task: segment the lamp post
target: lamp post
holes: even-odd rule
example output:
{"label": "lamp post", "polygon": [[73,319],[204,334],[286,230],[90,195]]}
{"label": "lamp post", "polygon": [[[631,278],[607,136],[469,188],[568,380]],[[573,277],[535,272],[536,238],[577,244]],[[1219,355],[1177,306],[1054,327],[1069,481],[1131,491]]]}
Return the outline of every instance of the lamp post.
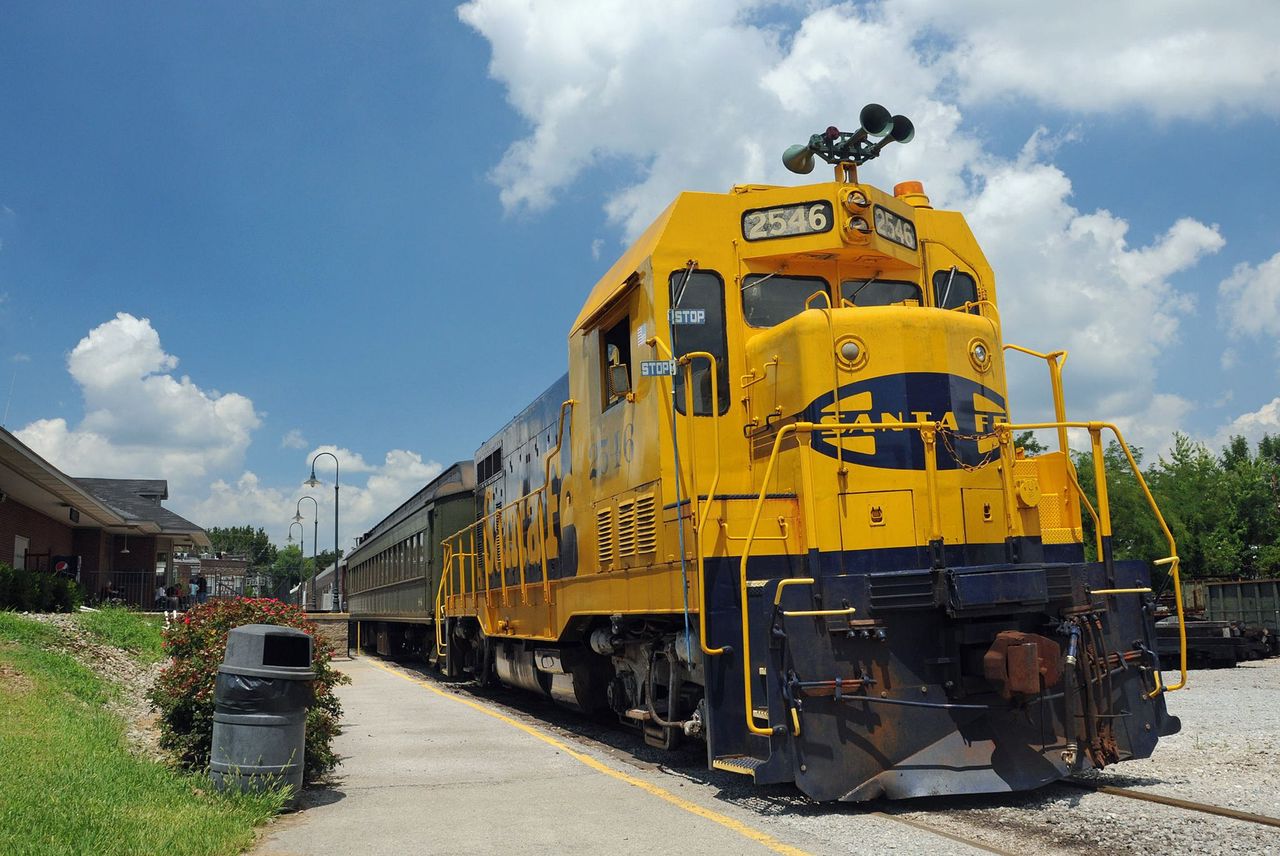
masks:
{"label": "lamp post", "polygon": [[294,522],[301,524],[303,519],[300,509],[302,499],[308,499],[313,502],[315,514],[313,521],[313,568],[310,581],[311,594],[310,598],[313,609],[316,605],[316,584],[315,579],[318,572],[318,502],[314,497],[307,495],[298,499]]}
{"label": "lamp post", "polygon": [[334,545],[334,561],[335,565],[333,611],[341,612],[342,596],[341,582],[338,571],[339,549],[339,490],[340,468],[337,456],[330,452],[323,451],[316,454],[311,461],[311,474],[309,480],[304,484],[313,488],[317,487],[320,483],[315,474],[315,463],[318,458],[325,455],[333,458],[335,465],[335,472]]}
{"label": "lamp post", "polygon": [[296,521],[290,523],[288,541],[291,545],[293,541],[292,530],[294,526],[299,526],[300,553],[303,558],[305,558],[305,530],[300,521],[294,520]]}

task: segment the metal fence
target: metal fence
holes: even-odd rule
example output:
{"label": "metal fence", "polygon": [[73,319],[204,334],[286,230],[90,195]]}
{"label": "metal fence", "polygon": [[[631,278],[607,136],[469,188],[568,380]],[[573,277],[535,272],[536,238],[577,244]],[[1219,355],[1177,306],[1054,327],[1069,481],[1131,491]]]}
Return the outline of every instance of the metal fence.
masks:
{"label": "metal fence", "polygon": [[[148,611],[184,610],[203,600],[198,590],[192,595],[190,580],[166,584],[165,574],[145,571],[115,571],[104,576],[105,582],[97,587],[91,579],[84,580],[86,600],[90,605],[116,604]],[[246,596],[257,596],[247,584],[245,575],[238,574],[210,574],[205,577],[206,583],[203,601]]]}
{"label": "metal fence", "polygon": [[[192,596],[189,579],[167,584],[165,574],[142,571],[116,571],[106,574],[81,578],[87,605],[115,604],[147,611],[185,610],[202,600],[198,593]],[[205,574],[206,586],[204,601],[239,597],[274,598],[290,604],[310,609],[329,610],[331,599],[322,591],[319,604],[311,603],[311,588],[308,584],[282,580],[267,574]]]}

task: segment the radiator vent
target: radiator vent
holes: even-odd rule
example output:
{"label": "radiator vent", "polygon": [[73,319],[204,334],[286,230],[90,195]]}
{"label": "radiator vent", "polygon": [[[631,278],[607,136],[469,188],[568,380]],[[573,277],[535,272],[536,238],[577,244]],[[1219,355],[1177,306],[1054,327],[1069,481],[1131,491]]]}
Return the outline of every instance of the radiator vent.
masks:
{"label": "radiator vent", "polygon": [[504,568],[503,559],[503,546],[504,535],[503,528],[501,524],[501,512],[494,515],[492,527],[493,549],[493,568],[500,571]]}
{"label": "radiator vent", "polygon": [[634,556],[636,552],[636,516],[634,499],[618,503],[617,530],[618,554],[620,558]]}
{"label": "radiator vent", "polygon": [[656,504],[654,494],[647,494],[637,497],[636,504],[637,552],[643,554],[656,552],[657,546]]}
{"label": "radiator vent", "polygon": [[1047,566],[1045,570],[1048,596],[1049,601],[1074,601],[1074,582],[1070,569],[1066,566]]}
{"label": "radiator vent", "polygon": [[886,610],[930,608],[934,606],[933,575],[929,569],[900,572],[872,573],[868,575],[870,591],[870,603],[873,610]]}
{"label": "radiator vent", "polygon": [[613,537],[613,509],[609,506],[605,506],[597,510],[597,544],[600,569],[604,570],[613,563],[614,558]]}

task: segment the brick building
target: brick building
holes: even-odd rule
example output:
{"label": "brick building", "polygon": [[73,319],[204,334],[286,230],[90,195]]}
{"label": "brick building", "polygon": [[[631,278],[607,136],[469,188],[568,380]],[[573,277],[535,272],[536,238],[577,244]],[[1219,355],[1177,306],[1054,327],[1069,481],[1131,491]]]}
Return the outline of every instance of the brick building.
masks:
{"label": "brick building", "polygon": [[90,598],[102,597],[110,589],[117,598],[149,607],[157,585],[176,582],[174,553],[211,548],[205,530],[160,505],[169,496],[165,480],[76,478],[63,474],[5,429],[0,429],[0,563],[49,571],[62,564],[67,573],[76,575]]}

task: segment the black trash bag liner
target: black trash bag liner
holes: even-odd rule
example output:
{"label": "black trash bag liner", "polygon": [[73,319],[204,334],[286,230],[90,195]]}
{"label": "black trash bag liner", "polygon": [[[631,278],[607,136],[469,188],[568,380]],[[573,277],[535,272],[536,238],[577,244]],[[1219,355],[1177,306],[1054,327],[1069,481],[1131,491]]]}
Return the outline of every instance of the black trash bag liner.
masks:
{"label": "black trash bag liner", "polygon": [[290,679],[269,678],[220,672],[217,676],[214,696],[216,710],[226,713],[287,713],[309,707],[314,701],[313,682]]}

